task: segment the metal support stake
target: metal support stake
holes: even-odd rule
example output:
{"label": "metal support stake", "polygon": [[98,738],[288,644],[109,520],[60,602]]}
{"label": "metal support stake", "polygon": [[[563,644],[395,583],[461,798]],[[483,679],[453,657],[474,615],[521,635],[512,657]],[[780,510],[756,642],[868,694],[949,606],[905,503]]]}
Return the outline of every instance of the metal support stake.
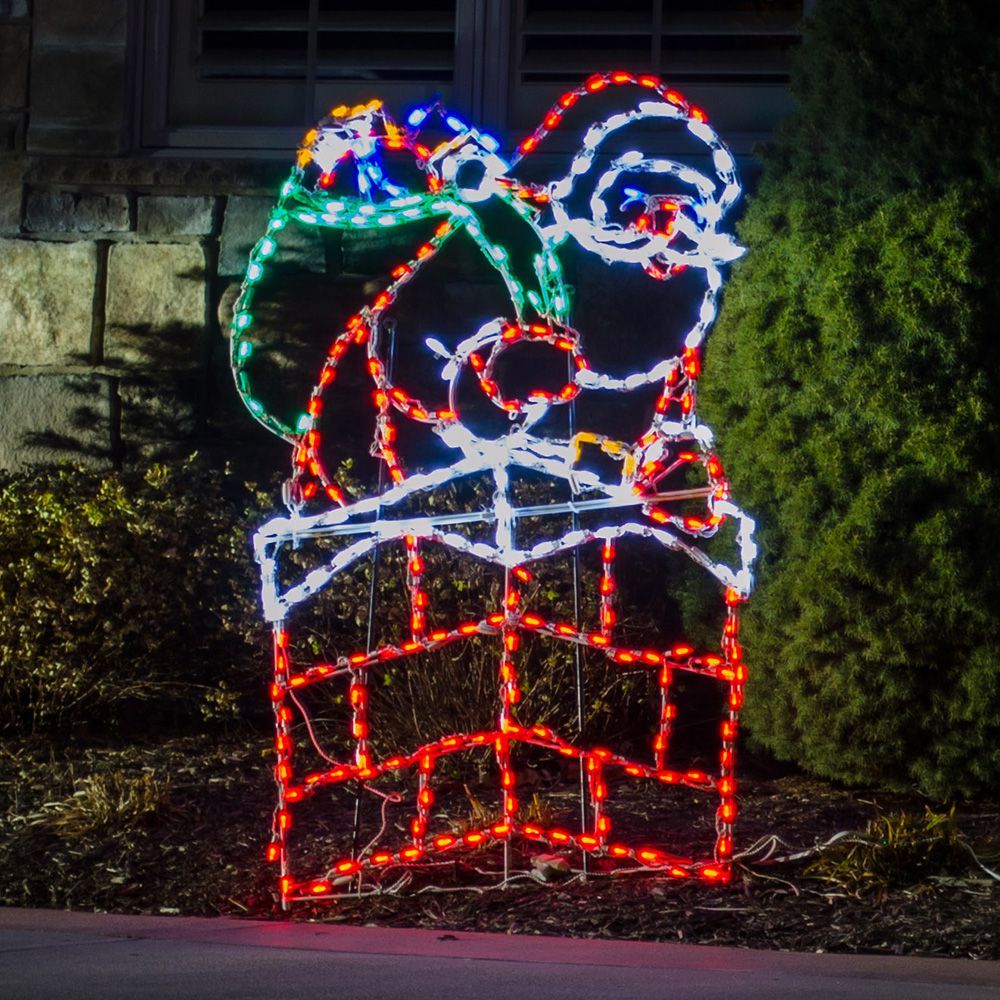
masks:
{"label": "metal support stake", "polygon": [[[372,550],[366,642],[366,650],[369,654],[373,649],[374,632],[374,622],[381,546],[377,545]],[[351,854],[352,859],[357,859],[360,834],[362,797],[364,790],[364,781],[356,781]],[[394,363],[396,332],[395,324],[390,321],[385,324],[389,334],[389,355],[387,369],[388,376],[391,380]],[[381,496],[384,486],[384,475],[385,463],[381,462],[378,469],[377,492]],[[359,870],[357,890],[361,892],[362,874]],[[380,508],[376,508],[375,520],[380,516]]]}
{"label": "metal support stake", "polygon": [[[577,710],[578,740],[582,740],[585,717],[585,706],[582,647],[578,644],[574,644],[574,658]],[[580,630],[580,568],[579,545],[573,549],[572,564],[573,594],[573,621],[575,629]],[[588,798],[585,760],[582,755],[579,759],[579,799],[581,832],[586,833],[588,824]],[[569,439],[573,441],[576,431],[576,423],[575,414],[576,404],[574,399],[568,406],[568,421]],[[589,857],[587,851],[582,851],[582,867],[585,877],[589,870]],[[572,530],[579,530],[579,514],[574,510],[571,516]],[[571,357],[566,359],[570,380],[575,376]]]}

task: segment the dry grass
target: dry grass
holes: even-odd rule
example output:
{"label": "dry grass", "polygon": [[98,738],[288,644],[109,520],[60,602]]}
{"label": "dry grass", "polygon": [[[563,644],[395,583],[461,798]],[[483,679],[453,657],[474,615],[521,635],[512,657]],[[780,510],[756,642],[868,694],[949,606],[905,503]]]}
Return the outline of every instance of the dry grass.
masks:
{"label": "dry grass", "polygon": [[923,815],[906,811],[880,814],[869,822],[863,834],[847,838],[825,850],[819,859],[805,869],[804,874],[838,886],[853,894],[883,891],[889,888],[910,885],[931,874],[938,874],[967,867],[969,859],[960,834],[954,805],[949,811],[935,812],[927,806]]}
{"label": "dry grass", "polygon": [[66,799],[47,803],[37,812],[26,817],[26,825],[51,832],[66,840],[97,836],[133,828],[146,822],[162,812],[169,802],[169,784],[159,780],[151,773],[147,772],[135,777],[128,777],[121,771],[111,771],[106,773],[93,775],[80,780],[74,793]]}

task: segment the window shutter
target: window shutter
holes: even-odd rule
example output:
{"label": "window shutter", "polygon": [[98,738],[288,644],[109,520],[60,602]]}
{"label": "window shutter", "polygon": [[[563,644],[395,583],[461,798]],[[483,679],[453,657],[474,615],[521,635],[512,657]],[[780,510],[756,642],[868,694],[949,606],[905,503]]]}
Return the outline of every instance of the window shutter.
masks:
{"label": "window shutter", "polygon": [[218,129],[218,145],[246,143],[252,132],[260,138],[254,144],[283,148],[334,104],[361,102],[378,96],[394,106],[407,106],[439,93],[447,101],[455,84],[457,7],[455,0],[289,0],[181,0],[173,5],[167,127],[190,131],[192,144],[216,144],[209,130]]}
{"label": "window shutter", "polygon": [[[146,52],[143,134],[148,145],[208,150],[272,150],[287,153],[308,126],[334,106],[382,98],[397,114],[437,94],[452,108],[491,129],[510,130],[513,139],[534,126],[564,86],[574,86],[596,69],[618,69],[659,74],[683,90],[692,101],[712,109],[713,119],[737,152],[747,152],[792,107],[787,85],[790,49],[799,42],[803,0],[169,0],[145,0]],[[556,134],[546,144],[546,151],[557,151],[570,137]]]}
{"label": "window shutter", "polygon": [[655,73],[680,87],[691,100],[714,109],[721,129],[728,133],[767,133],[788,107],[787,89],[790,51],[800,38],[802,0],[575,0],[570,5],[559,0],[518,0],[512,50],[510,125],[521,130],[533,127],[551,102],[559,86],[572,86],[595,70],[619,69]]}

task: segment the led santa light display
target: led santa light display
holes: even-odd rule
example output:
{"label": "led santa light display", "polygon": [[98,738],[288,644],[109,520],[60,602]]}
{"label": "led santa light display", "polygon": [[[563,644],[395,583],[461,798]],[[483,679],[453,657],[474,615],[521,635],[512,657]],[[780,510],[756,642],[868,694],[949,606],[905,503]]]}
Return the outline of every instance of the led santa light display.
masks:
{"label": "led santa light display", "polygon": [[[496,140],[436,105],[416,109],[399,125],[379,102],[336,109],[306,136],[263,236],[253,249],[232,324],[231,354],[237,389],[253,417],[292,446],[286,514],[270,519],[255,535],[265,617],[273,628],[277,801],[268,858],[278,865],[282,903],[336,896],[359,875],[377,882],[384,873],[502,846],[506,865],[512,849],[553,850],[613,866],[716,881],[731,875],[736,804],[734,754],[746,672],[738,636],[738,610],[751,591],[754,523],[734,503],[708,427],[697,419],[696,392],[702,344],[715,315],[723,268],[743,251],[719,226],[740,192],[733,157],[700,110],[655,77],[618,72],[596,75],[560,97],[536,130],[505,159]],[[269,265],[280,258],[287,225],[397,232],[422,221],[433,233],[394,268],[379,291],[334,336],[301,420],[290,426],[264,404],[253,380],[254,298]],[[602,655],[622,671],[649,671],[656,679],[658,724],[642,757],[582,745],[531,714],[519,684],[519,649],[528,634]],[[626,375],[601,371],[587,359],[585,316],[576,328],[560,256],[570,244],[605,262],[633,265],[661,283],[686,270],[703,278],[701,298],[678,356],[655,357],[664,342],[652,317],[648,365]],[[443,734],[433,741],[384,758],[372,750],[369,690],[385,666],[475,638],[490,637],[496,642],[498,694],[491,729]],[[473,329],[451,347],[428,335],[425,346],[441,362],[439,386],[416,385],[389,360],[390,320],[398,295],[446,245],[458,240],[497,271],[508,294],[509,312]],[[637,648],[618,639],[615,560],[625,542],[681,553],[716,580],[723,604],[724,623],[718,648],[703,650],[676,641]],[[322,662],[292,663],[290,637],[296,612],[360,560],[388,544],[406,553],[409,630],[380,647],[344,650]],[[377,791],[379,778],[404,776],[412,785],[408,834],[402,842],[377,840],[310,873],[294,865],[292,829],[298,805],[348,781]],[[703,857],[687,857],[615,835],[609,788],[624,780],[686,787],[716,794],[714,848]],[[369,496],[350,496],[323,462],[321,417],[342,361],[353,352],[365,358],[374,414],[372,453],[382,462],[384,486]],[[561,828],[528,821],[518,800],[517,748],[527,745],[580,763],[589,802],[582,828]],[[671,768],[672,687],[683,672],[710,679],[724,692],[717,767],[711,772]],[[503,599],[466,622],[439,622],[428,605],[425,558],[437,546],[502,569]],[[435,812],[435,773],[442,758],[478,748],[494,754],[499,788],[499,813],[481,828],[443,824]],[[565,621],[525,600],[538,564],[585,549],[600,553],[596,621]],[[521,181],[522,165],[575,106],[616,87],[629,96],[626,108],[590,125],[563,175],[544,184]],[[293,749],[302,732],[317,742],[299,692],[314,685],[340,685],[350,709],[349,751],[340,758],[325,753],[323,770],[301,769]],[[552,422],[553,413],[574,409],[585,393],[628,395],[645,386],[656,391],[649,424],[634,441]],[[605,152],[640,123],[679,126],[695,141],[710,172],[636,149]],[[518,391],[499,373],[505,355],[520,345],[549,351],[566,362],[563,384]],[[491,509],[413,514],[448,485],[485,474],[493,484]],[[486,207],[507,212],[532,234],[532,274],[526,276],[482,221]],[[407,468],[397,445],[401,421],[425,426],[451,458],[430,468]],[[289,581],[287,556],[303,540],[336,542],[327,561]],[[502,434],[483,437],[464,417],[471,391],[507,416]],[[518,508],[511,478],[526,471],[554,485],[549,504]],[[736,550],[719,562],[703,546],[728,521]],[[570,527],[527,542],[519,525],[528,517]],[[598,449],[618,470],[610,479],[580,462],[586,449]],[[390,168],[394,158],[406,158],[421,179],[420,189],[401,183]],[[624,185],[646,177],[671,193],[651,194]],[[475,522],[488,530],[477,538],[460,529]]]}

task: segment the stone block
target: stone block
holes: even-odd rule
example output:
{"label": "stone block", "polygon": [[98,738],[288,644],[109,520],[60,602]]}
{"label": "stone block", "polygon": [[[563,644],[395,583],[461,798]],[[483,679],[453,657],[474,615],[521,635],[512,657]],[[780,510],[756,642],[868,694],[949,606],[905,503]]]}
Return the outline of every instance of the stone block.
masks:
{"label": "stone block", "polygon": [[0,115],[0,153],[7,154],[24,151],[25,146],[26,116],[23,112],[11,115]]}
{"label": "stone block", "polygon": [[15,471],[69,461],[100,468],[110,467],[113,416],[112,387],[109,378],[94,374],[76,375],[40,375],[0,377],[0,469]]}
{"label": "stone block", "polygon": [[[269,214],[275,199],[259,197],[233,196],[228,199],[222,228],[219,267],[219,274],[227,276],[242,276],[246,269],[249,251],[265,233]],[[274,258],[276,265],[321,273],[326,271],[326,260],[323,237],[316,228],[291,223],[281,234],[279,254]]]}
{"label": "stone block", "polygon": [[25,165],[22,158],[12,156],[0,158],[0,235],[16,234],[20,229],[23,194],[23,180]]}
{"label": "stone block", "polygon": [[[433,234],[433,225],[415,223],[390,229],[370,230],[352,230],[344,232],[342,239],[343,267],[345,272],[374,276],[387,274],[396,264],[414,257],[417,248]],[[477,252],[471,248],[470,253]]]}
{"label": "stone block", "polygon": [[122,447],[126,461],[149,460],[169,457],[191,448],[189,443],[197,428],[197,410],[202,378],[201,373],[157,373],[145,378],[130,377],[119,386],[121,410],[121,435]]}
{"label": "stone block", "polygon": [[233,319],[234,306],[239,296],[241,285],[239,281],[231,281],[221,290],[216,310],[216,316],[219,328],[223,336],[227,339],[231,336],[230,325]]}
{"label": "stone block", "polygon": [[27,148],[30,152],[40,154],[60,154],[66,157],[112,154],[119,152],[124,148],[123,134],[120,124],[111,127],[101,128],[90,126],[42,126],[33,120],[25,140],[23,138],[15,148]]}
{"label": "stone block", "polygon": [[96,269],[96,248],[93,242],[51,243],[4,239],[0,243],[0,349],[0,364],[29,365],[51,365],[86,362],[89,358]]}
{"label": "stone block", "polygon": [[30,161],[27,182],[36,187],[94,188],[152,188],[159,192],[174,190],[184,194],[238,193],[244,195],[270,196],[279,189],[288,172],[286,164],[282,162],[252,160],[135,156],[109,157],[97,155],[91,150],[91,155],[79,157],[35,157]]}
{"label": "stone block", "polygon": [[97,2],[82,2],[78,0],[44,0],[36,5],[33,23],[34,36],[37,43],[48,45],[60,43],[70,45],[88,42],[125,44],[128,0],[101,0]]}
{"label": "stone block", "polygon": [[[438,219],[431,222],[419,221],[389,229],[372,230],[362,229],[344,231],[342,238],[342,268],[344,272],[375,277],[387,275],[391,269],[401,262],[413,258],[418,247],[429,239],[442,220]],[[447,243],[432,260],[425,265],[426,270],[435,274],[435,281],[462,279],[476,282],[489,281],[497,272],[468,236],[460,234]]]}
{"label": "stone block", "polygon": [[123,194],[80,194],[71,192],[31,191],[26,199],[24,227],[27,232],[65,232],[96,233],[128,231],[129,227],[129,211],[127,197]]}
{"label": "stone block", "polygon": [[137,216],[137,227],[140,235],[153,238],[168,238],[176,236],[208,235],[212,232],[214,200],[210,197],[174,197],[158,196],[143,196],[138,199]]}
{"label": "stone block", "polygon": [[34,47],[32,55],[31,68],[31,123],[29,129],[29,146],[34,146],[33,134],[36,126],[43,129],[50,126],[98,129],[120,127],[124,115],[125,49],[49,48]]}
{"label": "stone block", "polygon": [[113,245],[109,254],[104,349],[106,363],[117,365],[136,365],[164,370],[193,367],[201,363],[201,347],[207,317],[205,260],[202,248],[195,244],[136,244]]}
{"label": "stone block", "polygon": [[27,89],[30,48],[30,38],[28,25],[7,24],[0,26],[0,93],[0,108],[9,109],[25,108],[27,102]]}

